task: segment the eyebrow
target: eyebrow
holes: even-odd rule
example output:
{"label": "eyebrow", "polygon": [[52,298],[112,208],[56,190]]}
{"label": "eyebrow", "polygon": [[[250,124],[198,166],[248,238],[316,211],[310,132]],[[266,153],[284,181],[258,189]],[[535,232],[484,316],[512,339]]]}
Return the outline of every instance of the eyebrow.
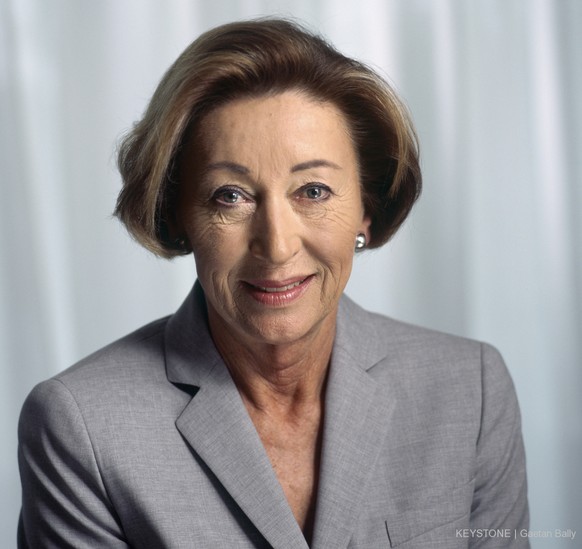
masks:
{"label": "eyebrow", "polygon": [[[338,165],[330,161],[323,159],[315,159],[309,161],[303,162],[295,165],[291,168],[290,173],[294,173],[320,167],[326,167],[339,170],[343,169]],[[206,166],[206,171],[220,170],[224,169],[240,175],[249,175],[250,171],[247,167],[230,161],[218,161],[210,164]]]}
{"label": "eyebrow", "polygon": [[341,170],[340,166],[330,161],[322,159],[316,159],[312,160],[298,164],[292,167],[291,173],[321,167],[326,167]]}
{"label": "eyebrow", "polygon": [[205,171],[210,172],[208,171],[219,170],[223,169],[242,175],[248,175],[250,172],[248,168],[239,164],[233,162],[225,161],[218,161],[220,162],[211,163],[205,167]]}

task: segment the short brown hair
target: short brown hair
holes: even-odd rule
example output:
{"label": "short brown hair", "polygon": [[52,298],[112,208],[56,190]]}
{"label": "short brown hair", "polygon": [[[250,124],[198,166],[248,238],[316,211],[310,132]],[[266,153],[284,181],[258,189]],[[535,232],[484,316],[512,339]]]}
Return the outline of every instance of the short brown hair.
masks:
{"label": "short brown hair", "polygon": [[341,54],[322,38],[306,30],[295,22],[269,18],[225,24],[204,33],[188,47],[168,70],[159,84],[143,117],[121,142],[118,163],[124,184],[114,212],[138,242],[157,255],[169,258],[190,252],[176,243],[175,224],[178,179],[177,170],[180,149],[203,116],[218,106],[240,97],[253,97],[295,89],[300,90],[319,100],[332,102],[346,117],[357,152],[365,212],[371,218],[369,247],[380,247],[395,233],[409,213],[421,190],[421,177],[416,136],[406,108],[389,85],[370,68]]}

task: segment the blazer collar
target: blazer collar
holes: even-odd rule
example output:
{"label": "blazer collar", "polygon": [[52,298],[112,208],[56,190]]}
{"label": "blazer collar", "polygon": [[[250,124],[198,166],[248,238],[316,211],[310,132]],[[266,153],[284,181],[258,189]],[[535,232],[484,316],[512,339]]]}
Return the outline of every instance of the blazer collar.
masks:
{"label": "blazer collar", "polygon": [[337,328],[326,392],[324,430],[315,527],[312,547],[320,549],[347,547],[365,494],[377,459],[385,438],[396,401],[390,389],[378,384],[369,371],[386,356],[385,334],[377,333],[377,323],[372,322],[370,315],[345,296],[341,299],[338,314]]}
{"label": "blazer collar", "polygon": [[307,549],[307,544],[288,504],[281,486],[271,466],[269,459],[227,368],[215,347],[208,329],[204,296],[200,284],[196,283],[191,293],[177,312],[170,318],[166,327],[165,340],[166,367],[168,379],[177,385],[193,387],[195,394],[176,421],[176,426],[188,443],[212,471],[240,508],[272,547],[287,547],[291,549]]}
{"label": "blazer collar", "polygon": [[[249,519],[273,547],[308,548],[305,539],[291,511],[262,444],[227,368],[215,347],[207,326],[205,301],[201,287],[197,282],[191,293],[177,312],[169,319],[166,329],[166,366],[168,379],[173,383],[195,388],[195,395],[177,419],[176,426],[191,446],[206,463]],[[394,400],[385,390],[380,391],[376,382],[368,372],[385,354],[380,334],[374,332],[375,325],[365,312],[344,296],[339,306],[336,340],[334,344],[326,394],[322,456],[312,548],[347,547],[357,514],[385,435]]]}

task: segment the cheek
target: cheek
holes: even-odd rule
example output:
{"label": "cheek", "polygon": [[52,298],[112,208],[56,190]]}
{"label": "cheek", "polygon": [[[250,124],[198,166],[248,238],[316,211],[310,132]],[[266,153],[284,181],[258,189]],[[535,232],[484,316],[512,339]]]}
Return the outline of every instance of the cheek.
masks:
{"label": "cheek", "polygon": [[240,255],[244,253],[245,247],[244,243],[241,239],[240,230],[235,230],[230,226],[210,221],[200,216],[196,222],[188,224],[187,229],[188,235],[195,259],[197,270],[200,276],[206,273],[223,274],[236,263]]}
{"label": "cheek", "polygon": [[350,271],[353,258],[355,242],[355,236],[357,229],[354,221],[341,215],[331,213],[323,222],[316,224],[309,233],[309,246],[313,254],[333,272],[334,276],[341,277],[343,271]]}
{"label": "cheek", "polygon": [[328,211],[326,216],[317,222],[314,226],[309,240],[312,251],[326,267],[329,273],[338,285],[343,285],[351,272],[354,254],[355,238],[361,227],[363,213],[358,208],[348,207]]}
{"label": "cheek", "polygon": [[220,250],[222,246],[232,241],[232,237],[233,227],[227,223],[219,216],[208,211],[208,208],[195,204],[183,216],[185,228],[193,250],[201,252],[210,249]]}
{"label": "cheek", "polygon": [[[311,231],[316,239],[326,244],[326,247],[340,249],[346,246],[350,248],[354,242],[362,222],[363,214],[358,208],[349,207],[347,208],[338,207],[334,204],[335,207],[328,209],[320,218],[311,220]],[[349,201],[345,206],[351,205]]]}

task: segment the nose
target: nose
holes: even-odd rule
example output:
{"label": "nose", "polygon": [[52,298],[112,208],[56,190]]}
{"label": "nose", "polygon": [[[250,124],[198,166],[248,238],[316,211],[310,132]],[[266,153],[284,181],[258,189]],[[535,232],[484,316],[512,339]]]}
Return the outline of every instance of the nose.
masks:
{"label": "nose", "polygon": [[301,247],[300,223],[296,213],[286,199],[271,199],[265,201],[257,208],[253,225],[253,232],[250,242],[250,251],[257,258],[274,265],[281,265],[286,263],[298,253]]}

